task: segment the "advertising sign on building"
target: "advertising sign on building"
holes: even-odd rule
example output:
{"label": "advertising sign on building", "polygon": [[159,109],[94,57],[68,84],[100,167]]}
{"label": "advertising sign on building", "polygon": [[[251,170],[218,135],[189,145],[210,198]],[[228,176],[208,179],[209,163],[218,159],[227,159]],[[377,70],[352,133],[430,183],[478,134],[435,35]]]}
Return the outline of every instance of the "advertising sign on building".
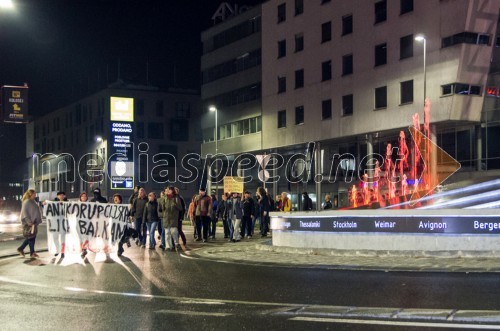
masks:
{"label": "advertising sign on building", "polygon": [[28,86],[3,86],[1,96],[2,94],[1,102],[2,106],[1,108],[4,122],[11,123],[28,123]]}
{"label": "advertising sign on building", "polygon": [[134,122],[134,98],[115,97],[111,97],[110,104],[110,120],[120,122]]}
{"label": "advertising sign on building", "polygon": [[111,131],[110,156],[108,165],[109,167],[109,174],[111,179],[110,184],[110,189],[132,189],[134,186],[133,129],[134,109],[134,98],[110,97],[110,107]]}

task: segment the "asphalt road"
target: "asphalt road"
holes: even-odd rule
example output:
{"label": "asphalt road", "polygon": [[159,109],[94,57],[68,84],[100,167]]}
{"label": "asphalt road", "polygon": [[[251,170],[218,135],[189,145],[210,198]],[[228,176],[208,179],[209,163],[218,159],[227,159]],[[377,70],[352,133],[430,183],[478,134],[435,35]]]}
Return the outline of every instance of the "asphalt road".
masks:
{"label": "asphalt road", "polygon": [[[89,254],[89,258],[83,261],[76,255],[60,260],[44,252],[38,260],[10,257],[0,259],[0,309],[2,329],[63,330],[71,329],[78,330],[98,329],[113,330],[170,330],[174,328],[181,330],[304,330],[308,329],[353,330],[394,330],[479,327],[500,329],[496,320],[489,321],[487,311],[500,311],[500,283],[497,275],[485,273],[466,274],[354,271],[344,271],[296,267],[283,265],[252,265],[200,260],[183,253],[142,249],[132,245],[120,259],[115,255],[108,259],[103,255]],[[465,311],[483,316],[482,324],[472,323],[462,315],[450,320],[449,314],[456,311]],[[394,321],[395,314],[412,316]],[[4,242],[0,245],[18,245],[20,242]],[[188,247],[197,248],[193,243],[188,242]]]}

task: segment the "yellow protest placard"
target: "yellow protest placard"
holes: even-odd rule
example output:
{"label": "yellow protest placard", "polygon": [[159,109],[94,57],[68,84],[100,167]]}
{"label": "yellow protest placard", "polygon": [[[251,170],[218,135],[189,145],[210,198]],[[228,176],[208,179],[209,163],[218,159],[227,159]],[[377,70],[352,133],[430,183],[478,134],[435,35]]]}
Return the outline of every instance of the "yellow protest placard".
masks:
{"label": "yellow protest placard", "polygon": [[242,194],[244,189],[244,185],[243,181],[241,177],[233,176],[225,176],[224,179],[224,192],[237,192]]}

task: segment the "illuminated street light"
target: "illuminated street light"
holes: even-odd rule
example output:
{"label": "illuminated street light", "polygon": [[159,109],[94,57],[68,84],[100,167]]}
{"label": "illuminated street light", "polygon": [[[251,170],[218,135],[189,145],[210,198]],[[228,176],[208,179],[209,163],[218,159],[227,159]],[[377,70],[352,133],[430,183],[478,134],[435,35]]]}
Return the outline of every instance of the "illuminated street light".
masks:
{"label": "illuminated street light", "polygon": [[[209,111],[214,112],[215,112],[215,155],[219,154],[218,153],[218,119],[217,121],[218,109],[214,106],[213,105],[209,107]],[[218,182],[216,179],[216,197],[218,197]],[[215,171],[216,175],[218,174],[217,161],[215,163]]]}
{"label": "illuminated street light", "polygon": [[13,9],[14,7],[14,2],[13,4],[12,0],[0,0],[0,8],[5,9]]}
{"label": "illuminated street light", "polygon": [[419,42],[423,42],[423,65],[424,75],[423,80],[424,88],[423,86],[424,94],[424,103],[425,105],[426,93],[426,39],[424,35],[422,34],[418,34],[415,38],[415,40]]}
{"label": "illuminated street light", "polygon": [[96,139],[97,142],[102,142],[103,140],[103,138],[99,136],[97,136]]}

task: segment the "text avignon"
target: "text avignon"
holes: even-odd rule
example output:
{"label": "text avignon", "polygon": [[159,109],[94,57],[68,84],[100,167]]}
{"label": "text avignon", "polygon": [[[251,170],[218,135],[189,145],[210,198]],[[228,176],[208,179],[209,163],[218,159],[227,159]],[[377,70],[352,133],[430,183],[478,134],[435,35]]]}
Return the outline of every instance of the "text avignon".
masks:
{"label": "text avignon", "polygon": [[437,229],[447,229],[447,223],[443,222],[444,223],[438,222],[431,222],[427,221],[427,222],[420,221],[419,224],[419,229],[428,229],[432,231],[436,230]]}

